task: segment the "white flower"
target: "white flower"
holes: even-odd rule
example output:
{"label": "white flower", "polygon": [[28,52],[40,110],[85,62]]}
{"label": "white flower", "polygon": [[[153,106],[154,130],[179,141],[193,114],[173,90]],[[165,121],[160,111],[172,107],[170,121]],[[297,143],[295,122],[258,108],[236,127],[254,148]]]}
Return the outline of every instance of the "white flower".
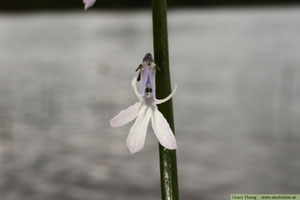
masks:
{"label": "white flower", "polygon": [[85,3],[85,8],[84,9],[86,10],[91,7],[93,6],[96,1],[97,0],[83,0],[84,5]]}
{"label": "white flower", "polygon": [[148,124],[151,118],[152,127],[157,138],[161,145],[168,149],[172,150],[177,148],[176,141],[175,137],[167,121],[159,110],[158,111],[157,104],[163,103],[167,101],[174,96],[177,88],[177,84],[172,93],[167,97],[165,99],[159,100],[155,98],[155,70],[154,72],[155,66],[153,62],[149,63],[144,62],[141,71],[141,78],[143,93],[139,93],[136,85],[137,81],[137,77],[134,77],[132,81],[132,86],[137,97],[140,101],[126,109],[122,111],[116,116],[110,120],[111,127],[119,127],[124,125],[128,123],[136,118],[134,125],[130,128],[129,134],[127,138],[127,145],[131,153],[135,153],[139,151],[143,148],[145,140]]}

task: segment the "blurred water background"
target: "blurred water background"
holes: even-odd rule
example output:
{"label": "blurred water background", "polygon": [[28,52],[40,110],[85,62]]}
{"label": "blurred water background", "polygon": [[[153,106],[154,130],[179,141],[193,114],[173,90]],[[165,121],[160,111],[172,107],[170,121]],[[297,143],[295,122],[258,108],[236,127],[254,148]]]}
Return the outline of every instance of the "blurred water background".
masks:
{"label": "blurred water background", "polygon": [[[130,85],[135,70],[146,52],[152,52],[152,28],[150,11],[124,11],[114,12],[92,10],[88,12],[45,12],[10,14],[0,14],[0,200],[145,200],[160,199],[160,186],[157,141],[150,127],[144,149],[139,153],[131,156],[125,144],[130,125],[116,129],[109,128],[109,120],[121,110],[137,101]],[[178,83],[178,91],[173,101],[174,107],[176,133],[178,144],[178,167],[180,198],[186,200],[201,200],[229,199],[229,193],[299,193],[300,183],[300,55],[300,6],[288,6],[284,7],[191,9],[178,9],[169,11],[169,37],[172,84]]]}

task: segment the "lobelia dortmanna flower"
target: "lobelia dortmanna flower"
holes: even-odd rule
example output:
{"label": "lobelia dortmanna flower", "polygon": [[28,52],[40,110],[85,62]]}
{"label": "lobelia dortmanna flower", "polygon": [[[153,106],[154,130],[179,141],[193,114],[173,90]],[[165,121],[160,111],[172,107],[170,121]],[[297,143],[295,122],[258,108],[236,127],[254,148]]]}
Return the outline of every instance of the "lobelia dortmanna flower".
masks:
{"label": "lobelia dortmanna flower", "polygon": [[96,1],[97,0],[83,0],[83,2],[85,5],[84,9],[87,10],[89,8],[93,6]]}
{"label": "lobelia dortmanna flower", "polygon": [[[147,129],[149,121],[151,120],[153,130],[157,138],[161,145],[168,149],[173,150],[177,148],[176,140],[174,135],[167,121],[159,110],[158,111],[157,104],[163,103],[167,101],[173,97],[177,88],[177,84],[171,94],[165,98],[161,100],[156,99],[155,90],[155,80],[156,70],[160,70],[154,62],[150,53],[145,55],[142,64],[138,67],[139,73],[138,77],[134,77],[132,80],[132,86],[135,93],[139,101],[133,105],[122,111],[120,113],[110,120],[111,127],[119,127],[124,125],[128,123],[136,118],[136,121],[130,129],[128,137],[126,142],[130,152],[135,153],[139,151],[143,148],[146,136]],[[140,79],[140,93],[137,88],[137,83]]]}

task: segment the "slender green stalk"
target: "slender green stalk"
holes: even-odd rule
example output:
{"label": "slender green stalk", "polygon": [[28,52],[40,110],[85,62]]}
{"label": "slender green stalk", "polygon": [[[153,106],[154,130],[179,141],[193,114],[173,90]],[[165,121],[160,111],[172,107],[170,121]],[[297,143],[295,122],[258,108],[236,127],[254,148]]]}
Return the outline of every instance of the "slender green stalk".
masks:
{"label": "slender green stalk", "polygon": [[[159,66],[161,70],[156,73],[156,94],[157,98],[161,99],[167,96],[171,93],[171,85],[169,67],[168,43],[167,20],[167,4],[166,0],[152,0],[153,31],[154,51],[155,63]],[[161,182],[161,186],[162,200],[178,200],[178,181],[177,175],[176,150],[169,150],[165,148],[159,144],[160,164]],[[175,134],[174,125],[172,100],[167,102],[158,106],[159,109],[167,120],[170,126]]]}

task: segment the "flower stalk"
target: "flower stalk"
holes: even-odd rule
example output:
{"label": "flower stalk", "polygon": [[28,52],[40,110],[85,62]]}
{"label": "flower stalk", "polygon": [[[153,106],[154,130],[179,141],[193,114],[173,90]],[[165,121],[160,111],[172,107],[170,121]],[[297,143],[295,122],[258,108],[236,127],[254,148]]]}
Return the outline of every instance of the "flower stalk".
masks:
{"label": "flower stalk", "polygon": [[[155,60],[156,64],[160,67],[160,71],[156,75],[156,98],[162,98],[171,93],[171,85],[169,67],[168,39],[167,22],[167,0],[152,0],[152,7],[153,29],[154,55]],[[161,183],[161,190],[162,200],[179,200],[178,191],[177,164],[176,157],[176,150],[169,150],[159,144],[160,165]],[[175,133],[174,126],[173,112],[172,99],[167,102],[158,106],[159,111],[161,112],[168,122],[174,134]]]}

